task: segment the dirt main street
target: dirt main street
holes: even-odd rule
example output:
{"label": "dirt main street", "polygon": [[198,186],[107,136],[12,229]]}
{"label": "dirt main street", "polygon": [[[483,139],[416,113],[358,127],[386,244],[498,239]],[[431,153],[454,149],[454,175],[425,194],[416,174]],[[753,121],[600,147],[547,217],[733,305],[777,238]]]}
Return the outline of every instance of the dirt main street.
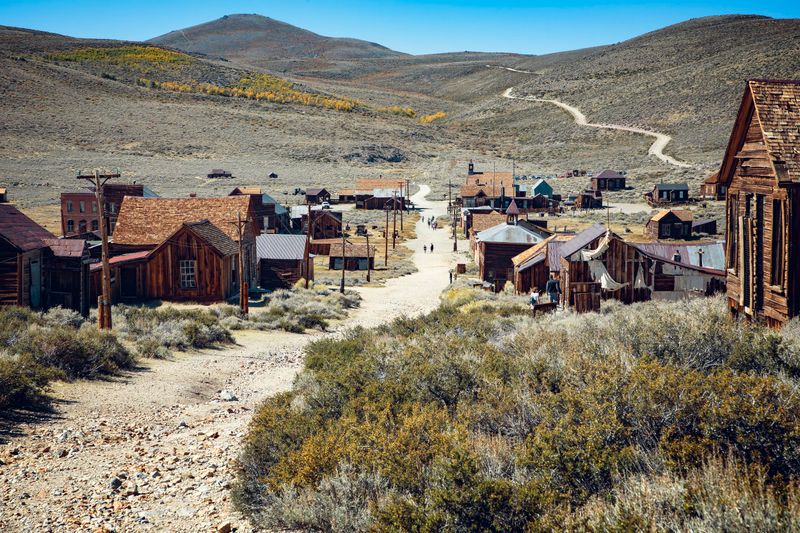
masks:
{"label": "dirt main street", "polygon": [[[388,281],[383,288],[359,288],[364,304],[331,333],[292,334],[280,332],[236,332],[236,347],[176,354],[173,360],[142,360],[142,368],[114,380],[59,384],[55,387],[56,411],[54,417],[21,424],[0,450],[0,531],[224,531],[229,526],[242,531],[252,530],[245,520],[233,511],[229,494],[241,441],[253,412],[264,398],[289,388],[302,363],[304,346],[311,341],[356,325],[373,326],[403,315],[414,315],[432,310],[438,305],[440,292],[449,284],[448,271],[454,263],[452,244],[445,229],[431,230],[423,219],[446,214],[446,202],[425,199],[431,190],[424,184],[412,199],[423,212],[417,228],[417,239],[405,243],[414,250],[413,259],[420,272]],[[434,243],[434,253],[423,253],[423,245]]]}

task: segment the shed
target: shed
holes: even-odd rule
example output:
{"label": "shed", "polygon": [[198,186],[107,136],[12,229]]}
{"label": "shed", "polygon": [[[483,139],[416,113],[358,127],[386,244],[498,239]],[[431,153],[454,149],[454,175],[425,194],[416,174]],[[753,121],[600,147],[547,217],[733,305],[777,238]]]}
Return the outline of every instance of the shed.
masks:
{"label": "shed", "polygon": [[206,176],[210,179],[221,178],[233,178],[232,173],[223,169],[212,169],[210,173]]}
{"label": "shed", "polygon": [[692,233],[699,234],[715,235],[717,232],[717,220],[712,218],[713,219],[706,219],[694,221],[692,227]]}
{"label": "shed", "polygon": [[367,246],[363,244],[354,244],[346,241],[344,248],[344,253],[342,243],[332,244],[330,248],[329,269],[334,270],[341,270],[344,261],[345,269],[350,271],[361,270],[374,269],[375,246]]}
{"label": "shed", "polygon": [[324,202],[328,202],[331,196],[329,192],[324,188],[306,188],[305,198],[307,203],[314,204],[320,204]]}
{"label": "shed", "polygon": [[624,189],[626,188],[626,178],[627,177],[616,171],[610,170],[604,170],[591,178],[591,189],[599,191],[612,191]]}
{"label": "shed", "polygon": [[652,237],[658,239],[683,239],[691,237],[693,217],[692,212],[687,210],[672,210],[662,210],[651,218],[646,225],[646,233]]}
{"label": "shed", "polygon": [[313,256],[309,255],[309,259],[306,263],[307,236],[303,235],[290,235],[269,234],[257,236],[256,241],[256,246],[259,265],[260,287],[264,289],[290,288],[300,279],[314,280]]}

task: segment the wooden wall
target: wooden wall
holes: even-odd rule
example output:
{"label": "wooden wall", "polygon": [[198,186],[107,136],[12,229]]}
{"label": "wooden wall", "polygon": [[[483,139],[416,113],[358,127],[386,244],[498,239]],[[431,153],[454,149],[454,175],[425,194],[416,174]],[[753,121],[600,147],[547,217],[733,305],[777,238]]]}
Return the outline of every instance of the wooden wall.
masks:
{"label": "wooden wall", "polygon": [[18,257],[18,253],[16,249],[8,244],[4,239],[0,239],[0,305],[21,305],[20,298],[20,287],[19,283],[20,275],[19,268],[21,264]]}

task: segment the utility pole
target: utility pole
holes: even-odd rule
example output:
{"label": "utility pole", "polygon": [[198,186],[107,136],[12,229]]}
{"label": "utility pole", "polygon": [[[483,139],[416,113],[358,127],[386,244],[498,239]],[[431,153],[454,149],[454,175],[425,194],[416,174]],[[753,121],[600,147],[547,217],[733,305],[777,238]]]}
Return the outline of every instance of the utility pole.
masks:
{"label": "utility pole", "polygon": [[457,220],[456,216],[457,206],[453,204],[452,197],[452,189],[453,187],[452,180],[448,180],[448,193],[449,197],[448,202],[448,209],[450,212],[451,220],[451,224],[453,228],[453,251],[457,253]]}
{"label": "utility pole", "polygon": [[346,232],[342,231],[342,273],[340,285],[340,293],[344,294],[345,290],[345,281],[346,259],[346,248],[345,233]]}
{"label": "utility pole", "polygon": [[370,253],[369,236],[369,232],[368,229],[365,235],[366,239],[367,257],[367,267],[368,265],[367,272],[366,281],[369,283],[371,280],[371,274]]}
{"label": "utility pole", "polygon": [[237,231],[239,252],[238,257],[238,266],[240,282],[239,294],[240,302],[240,310],[244,319],[247,319],[249,312],[249,286],[245,279],[243,249],[243,239],[244,229],[249,221],[248,219],[242,220],[241,213],[237,213],[237,220],[235,223]]}
{"label": "utility pole", "polygon": [[396,191],[395,191],[392,198],[393,220],[392,248],[394,250],[396,247],[397,223],[397,204]]}
{"label": "utility pole", "polygon": [[385,248],[384,267],[388,266],[388,241],[389,237],[388,233],[389,221],[389,210],[388,206],[384,205],[384,209],[386,214],[385,233],[384,231],[385,239]]}
{"label": "utility pole", "polygon": [[98,298],[98,326],[100,330],[112,330],[111,295],[110,272],[108,242],[108,230],[105,213],[104,188],[105,183],[110,179],[120,177],[120,173],[106,174],[101,174],[99,170],[94,170],[93,175],[79,175],[77,179],[83,179],[92,182],[94,186],[100,225],[102,244],[101,252],[102,270],[102,278],[101,283],[102,289],[102,293]]}
{"label": "utility pole", "polygon": [[310,203],[307,196],[306,198],[307,216],[307,241],[305,251],[305,266],[306,270],[305,283],[305,288],[308,289],[309,287],[310,259],[310,247],[312,231],[312,227],[311,210]]}
{"label": "utility pole", "polygon": [[453,252],[458,252],[457,241],[457,221],[458,223],[457,212],[458,208],[455,204],[452,207],[452,213],[451,218],[453,230]]}

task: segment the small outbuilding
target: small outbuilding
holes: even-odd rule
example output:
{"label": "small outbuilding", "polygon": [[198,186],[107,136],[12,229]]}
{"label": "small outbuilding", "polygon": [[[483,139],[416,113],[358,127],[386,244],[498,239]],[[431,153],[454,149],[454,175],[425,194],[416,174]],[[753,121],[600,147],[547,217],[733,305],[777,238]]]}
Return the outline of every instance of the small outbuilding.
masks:
{"label": "small outbuilding", "polygon": [[691,211],[685,210],[662,210],[651,218],[646,225],[645,233],[656,239],[684,239],[690,237],[692,233],[692,228],[693,216]]}
{"label": "small outbuilding", "polygon": [[324,202],[329,202],[331,196],[329,192],[324,188],[306,188],[305,194],[306,202],[313,205],[320,204]]}
{"label": "small outbuilding", "polygon": [[334,270],[341,270],[343,265],[346,270],[354,271],[361,270],[374,269],[374,265],[375,247],[345,242],[344,251],[341,243],[333,244],[330,246],[329,269]]}
{"label": "small outbuilding", "polygon": [[300,279],[314,280],[313,255],[309,254],[309,259],[306,264],[307,237],[303,235],[266,234],[258,236],[256,240],[257,255],[259,263],[259,272],[260,288],[267,289],[290,288]]}
{"label": "small outbuilding", "polygon": [[232,173],[223,169],[212,169],[210,173],[206,176],[210,179],[223,178],[233,178]]}

